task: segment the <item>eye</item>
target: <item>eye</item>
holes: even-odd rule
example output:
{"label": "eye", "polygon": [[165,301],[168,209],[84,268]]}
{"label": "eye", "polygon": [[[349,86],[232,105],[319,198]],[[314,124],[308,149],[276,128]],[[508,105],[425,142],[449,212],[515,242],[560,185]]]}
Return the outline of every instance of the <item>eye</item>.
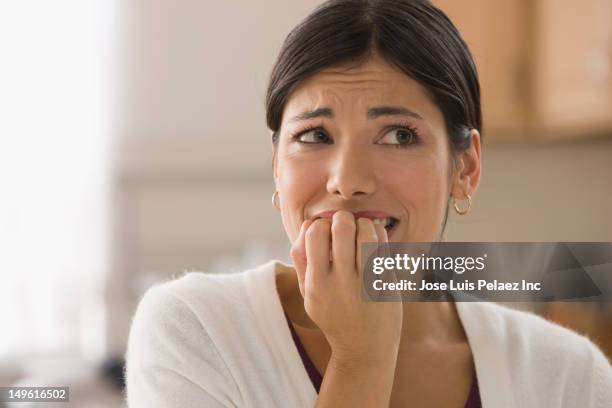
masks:
{"label": "eye", "polygon": [[386,133],[377,143],[380,144],[384,144],[402,146],[406,146],[414,144],[418,141],[418,136],[416,130],[411,128],[403,127],[395,127]]}
{"label": "eye", "polygon": [[323,130],[319,128],[313,128],[315,129],[310,129],[300,132],[293,137],[293,139],[306,144],[316,144],[321,143],[330,144],[331,140]]}

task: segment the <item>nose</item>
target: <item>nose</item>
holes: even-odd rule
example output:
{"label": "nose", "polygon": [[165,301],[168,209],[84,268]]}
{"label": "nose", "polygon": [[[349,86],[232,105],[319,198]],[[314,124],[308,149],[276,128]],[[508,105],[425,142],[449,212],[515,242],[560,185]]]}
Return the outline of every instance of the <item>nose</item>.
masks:
{"label": "nose", "polygon": [[366,151],[366,147],[354,146],[345,146],[337,151],[333,158],[330,167],[327,185],[327,191],[336,196],[346,199],[357,198],[361,196],[365,197],[370,195],[376,190],[376,183],[371,161]]}

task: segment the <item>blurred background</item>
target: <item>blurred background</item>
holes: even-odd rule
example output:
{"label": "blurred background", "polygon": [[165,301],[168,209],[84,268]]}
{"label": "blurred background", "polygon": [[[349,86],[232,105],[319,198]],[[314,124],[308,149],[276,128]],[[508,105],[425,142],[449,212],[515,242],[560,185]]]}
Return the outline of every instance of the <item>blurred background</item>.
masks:
{"label": "blurred background", "polygon": [[[141,294],[153,284],[195,270],[218,272],[238,271],[273,258],[289,261],[289,245],[277,212],[272,208],[271,143],[264,116],[266,81],[281,44],[291,28],[321,2],[310,0],[213,1],[201,0],[58,0],[54,2],[11,0],[0,3],[0,322],[0,385],[71,386],[70,407],[123,407],[121,370],[131,318]],[[474,53],[481,79],[485,123],[482,182],[469,217],[458,217],[451,211],[446,234],[447,241],[612,241],[612,0],[434,0],[454,21]],[[612,304],[519,305],[589,336],[612,357]]]}

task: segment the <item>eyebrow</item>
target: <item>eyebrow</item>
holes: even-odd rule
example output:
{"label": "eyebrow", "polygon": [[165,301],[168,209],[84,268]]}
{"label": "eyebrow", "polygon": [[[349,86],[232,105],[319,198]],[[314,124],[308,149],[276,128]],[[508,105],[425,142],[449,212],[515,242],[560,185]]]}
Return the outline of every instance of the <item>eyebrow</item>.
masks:
{"label": "eyebrow", "polygon": [[315,118],[322,117],[333,118],[334,116],[332,109],[323,107],[325,108],[319,108],[312,111],[307,111],[293,117],[290,121],[293,122],[301,121]]}
{"label": "eyebrow", "polygon": [[382,106],[378,107],[375,107],[368,109],[367,116],[370,119],[374,119],[383,116],[394,116],[399,115],[412,117],[418,119],[422,119],[422,117],[417,113],[406,108],[395,106]]}
{"label": "eyebrow", "polygon": [[[423,118],[415,112],[403,107],[395,106],[380,106],[367,109],[367,119],[375,119],[384,116],[407,116],[419,119]],[[296,122],[320,117],[333,118],[334,116],[333,109],[324,107],[310,111],[304,112],[291,118],[289,122]]]}

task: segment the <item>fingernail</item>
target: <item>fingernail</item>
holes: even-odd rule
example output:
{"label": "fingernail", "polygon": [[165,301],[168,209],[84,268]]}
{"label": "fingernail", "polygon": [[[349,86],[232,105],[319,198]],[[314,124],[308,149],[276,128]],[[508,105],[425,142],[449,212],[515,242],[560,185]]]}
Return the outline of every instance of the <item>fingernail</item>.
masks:
{"label": "fingernail", "polygon": [[373,219],[373,223],[376,224],[381,224],[381,220],[379,219]]}

